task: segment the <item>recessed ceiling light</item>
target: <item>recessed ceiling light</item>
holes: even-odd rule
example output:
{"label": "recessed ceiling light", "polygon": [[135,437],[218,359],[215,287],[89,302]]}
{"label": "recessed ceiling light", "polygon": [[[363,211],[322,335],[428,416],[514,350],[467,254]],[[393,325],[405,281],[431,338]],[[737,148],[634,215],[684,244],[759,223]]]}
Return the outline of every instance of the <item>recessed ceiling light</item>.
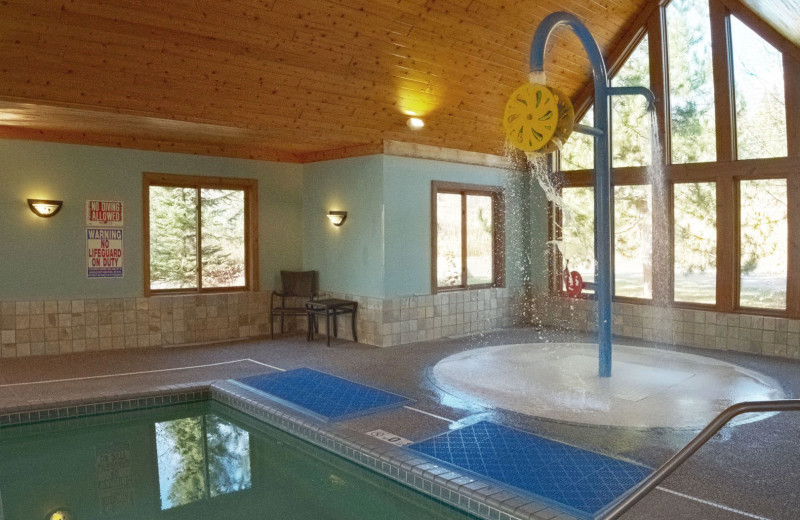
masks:
{"label": "recessed ceiling light", "polygon": [[408,127],[413,130],[418,130],[423,128],[425,124],[423,120],[419,118],[415,117],[412,117],[408,119],[407,124]]}

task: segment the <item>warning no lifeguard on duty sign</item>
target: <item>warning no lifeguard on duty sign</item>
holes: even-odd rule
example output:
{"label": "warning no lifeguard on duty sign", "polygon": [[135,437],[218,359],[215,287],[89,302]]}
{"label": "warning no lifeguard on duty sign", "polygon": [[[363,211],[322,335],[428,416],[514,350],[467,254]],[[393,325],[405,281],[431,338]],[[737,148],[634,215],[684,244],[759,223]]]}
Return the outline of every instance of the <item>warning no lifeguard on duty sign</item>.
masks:
{"label": "warning no lifeguard on duty sign", "polygon": [[87,272],[88,278],[123,278],[124,274],[123,220],[123,203],[118,201],[102,201],[88,200],[86,208],[86,214]]}

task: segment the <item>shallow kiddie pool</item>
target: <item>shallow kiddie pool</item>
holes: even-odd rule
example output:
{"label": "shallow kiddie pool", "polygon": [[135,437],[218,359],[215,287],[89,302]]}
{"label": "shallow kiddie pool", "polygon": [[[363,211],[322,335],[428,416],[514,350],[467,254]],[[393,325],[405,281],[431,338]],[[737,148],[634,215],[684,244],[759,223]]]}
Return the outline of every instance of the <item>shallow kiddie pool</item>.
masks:
{"label": "shallow kiddie pool", "polygon": [[49,520],[56,511],[66,511],[73,520],[141,518],[243,519],[248,518],[292,519],[467,519],[472,517],[337,456],[248,417],[218,402],[204,402],[0,429],[0,520]]}

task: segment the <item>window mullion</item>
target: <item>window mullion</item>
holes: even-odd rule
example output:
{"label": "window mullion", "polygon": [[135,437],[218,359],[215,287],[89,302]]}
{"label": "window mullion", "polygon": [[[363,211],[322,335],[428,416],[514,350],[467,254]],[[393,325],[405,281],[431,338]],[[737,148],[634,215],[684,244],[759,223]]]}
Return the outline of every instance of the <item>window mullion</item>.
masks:
{"label": "window mullion", "polygon": [[712,63],[714,82],[715,114],[717,162],[733,161],[736,157],[736,127],[733,90],[733,79],[731,61],[731,46],[729,13],[726,7],[717,0],[710,0],[710,23],[711,29]]}
{"label": "window mullion", "polygon": [[196,233],[196,244],[197,254],[196,252],[197,259],[196,263],[197,267],[197,282],[198,292],[202,291],[202,244],[202,217],[201,188],[197,187],[196,190],[196,216],[197,220],[196,225],[197,232]]}
{"label": "window mullion", "polygon": [[671,158],[670,145],[670,117],[669,97],[667,94],[669,90],[667,73],[668,67],[666,48],[666,28],[664,12],[664,7],[657,8],[648,21],[647,29],[650,59],[650,87],[656,99],[656,123],[659,127],[657,135],[660,140],[661,156],[662,164],[669,164],[667,158]]}
{"label": "window mullion", "polygon": [[461,234],[462,238],[461,249],[462,260],[461,267],[462,287],[467,288],[468,286],[467,271],[467,212],[466,208],[467,204],[467,196],[466,192],[461,192]]}
{"label": "window mullion", "polygon": [[[790,317],[800,318],[800,240],[796,237],[800,236],[800,207],[797,202],[800,201],[800,179],[796,174],[788,176],[787,184],[788,194],[788,228],[789,234],[787,308]],[[787,117],[787,148],[789,157],[800,156],[800,91],[797,87],[800,82],[800,62],[786,53],[783,60]]]}
{"label": "window mullion", "polygon": [[790,175],[787,179],[787,192],[788,231],[787,288],[787,311],[790,317],[800,318],[800,241],[797,237],[800,232],[800,207],[797,202],[800,201],[800,178],[796,175]]}
{"label": "window mullion", "polygon": [[[555,295],[560,295],[563,291],[563,281],[564,261],[562,247],[548,247],[549,271],[550,294]],[[548,201],[547,205],[548,209],[548,221],[550,224],[548,227],[548,244],[562,243],[563,235],[563,207]],[[558,195],[563,197],[563,188],[559,188]]]}
{"label": "window mullion", "polygon": [[672,231],[674,227],[674,219],[672,199],[673,194],[672,184],[664,179],[661,188],[655,183],[651,188],[652,211],[651,215],[652,237],[651,253],[652,271],[652,301],[661,304],[667,304],[674,300],[674,237]]}
{"label": "window mullion", "polygon": [[785,53],[783,57],[786,112],[787,136],[787,141],[788,157],[795,157],[800,156],[800,87],[800,61]]}
{"label": "window mullion", "polygon": [[738,193],[736,182],[732,176],[720,176],[717,182],[717,310],[724,312],[732,312],[738,303],[739,257],[739,228]]}
{"label": "window mullion", "polygon": [[492,262],[493,266],[492,271],[492,285],[496,287],[505,285],[505,275],[504,268],[506,255],[504,250],[505,240],[505,225],[504,221],[505,215],[505,210],[502,197],[496,193],[492,195],[493,217],[492,215],[493,228],[492,249],[493,247]]}

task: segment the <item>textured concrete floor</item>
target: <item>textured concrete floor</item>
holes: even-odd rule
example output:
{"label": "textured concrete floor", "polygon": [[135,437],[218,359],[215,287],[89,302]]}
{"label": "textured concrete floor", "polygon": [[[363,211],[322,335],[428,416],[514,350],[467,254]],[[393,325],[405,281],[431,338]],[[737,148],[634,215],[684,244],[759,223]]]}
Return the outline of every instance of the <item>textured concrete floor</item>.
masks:
{"label": "textured concrete floor", "polygon": [[[591,341],[587,336],[520,329],[511,329],[472,336],[382,349],[337,340],[327,349],[323,339],[309,343],[302,337],[190,347],[84,353],[65,356],[0,360],[0,408],[31,402],[45,403],[55,398],[100,396],[112,391],[116,394],[179,383],[207,381],[301,367],[310,367],[409,396],[416,402],[410,407],[347,421],[347,426],[365,433],[379,428],[415,441],[484,419],[520,428],[593,450],[627,458],[656,467],[691,439],[695,432],[666,430],[637,430],[564,424],[499,409],[491,409],[452,395],[438,387],[430,374],[434,364],[448,355],[484,346],[545,341]],[[682,518],[721,520],[752,518],[774,520],[794,520],[800,517],[800,415],[784,413],[756,423],[727,428],[685,465],[623,518],[631,520],[670,520]],[[800,362],[740,354],[684,348],[675,348],[683,352],[704,355],[754,369],[778,380],[789,397],[800,395]]]}

